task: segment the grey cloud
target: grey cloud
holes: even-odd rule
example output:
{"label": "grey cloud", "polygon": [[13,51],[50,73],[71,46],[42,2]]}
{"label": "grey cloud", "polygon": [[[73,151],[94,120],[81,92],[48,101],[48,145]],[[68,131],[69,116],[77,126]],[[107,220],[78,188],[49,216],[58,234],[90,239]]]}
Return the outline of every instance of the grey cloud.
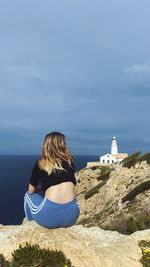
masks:
{"label": "grey cloud", "polygon": [[138,64],[134,64],[131,66],[125,68],[125,71],[128,72],[135,74],[137,73],[137,74],[141,73],[146,74],[150,74],[150,61],[145,62],[147,63]]}
{"label": "grey cloud", "polygon": [[[35,144],[39,148],[38,144],[45,133],[51,130],[61,130],[70,138],[69,144],[75,153],[83,154],[90,153],[94,154],[105,150],[105,146],[114,134],[127,145],[127,150],[131,148],[136,149],[134,142],[129,145],[127,141],[130,136],[133,141],[135,136],[141,146],[146,147],[149,139],[149,81],[149,60],[145,60],[149,52],[149,45],[150,41],[149,28],[150,23],[149,14],[150,3],[148,1],[144,4],[135,0],[122,2],[117,0],[100,1],[96,0],[94,4],[89,0],[78,0],[72,3],[68,0],[60,1],[58,6],[57,1],[31,1],[27,0],[23,2],[16,0],[12,1],[0,1],[0,29],[1,33],[0,54],[0,111],[2,115],[0,121],[1,131],[0,136],[1,144],[4,140],[2,152],[6,151],[4,148],[8,143],[13,130],[13,137],[17,131],[14,146],[9,146],[18,154],[20,150],[19,143],[21,144],[21,150],[27,151],[27,146],[30,152],[35,151],[35,145],[30,148],[31,139],[35,139]],[[15,150],[15,143],[18,139],[17,149]],[[5,131],[5,138],[2,132]]]}

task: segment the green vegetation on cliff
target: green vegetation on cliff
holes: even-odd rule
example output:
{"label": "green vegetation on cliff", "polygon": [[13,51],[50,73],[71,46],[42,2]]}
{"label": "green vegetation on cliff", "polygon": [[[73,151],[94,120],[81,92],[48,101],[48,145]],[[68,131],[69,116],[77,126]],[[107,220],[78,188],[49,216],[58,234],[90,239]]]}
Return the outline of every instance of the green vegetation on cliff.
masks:
{"label": "green vegetation on cliff", "polygon": [[0,254],[0,267],[9,267],[10,265],[10,263],[6,260],[2,254]]}
{"label": "green vegetation on cliff", "polygon": [[149,180],[147,181],[146,181],[142,183],[137,186],[132,190],[124,197],[122,199],[122,203],[127,202],[125,201],[129,201],[133,199],[139,194],[144,192],[145,191],[150,189],[150,180]]}
{"label": "green vegetation on cliff", "polygon": [[135,166],[135,164],[140,162],[145,161],[149,164],[150,164],[150,152],[149,152],[145,154],[141,155],[141,151],[137,151],[139,152],[136,152],[130,155],[123,160],[122,160],[120,164],[122,164],[123,168],[124,167],[130,168]]}
{"label": "green vegetation on cliff", "polygon": [[69,267],[73,267],[69,259],[66,258],[62,251],[53,250],[45,249],[41,249],[38,244],[32,245],[31,246],[28,242],[26,244],[23,248],[20,244],[19,248],[12,253],[12,260],[13,261],[9,262],[2,256],[4,255],[0,255],[0,267],[55,267],[53,266],[62,267],[66,266]]}
{"label": "green vegetation on cliff", "polygon": [[149,267],[150,265],[150,241],[142,240],[139,242],[139,245],[142,251],[142,257],[140,261],[143,265],[143,267]]}
{"label": "green vegetation on cliff", "polygon": [[84,194],[84,198],[87,199],[91,197],[95,194],[98,193],[99,189],[104,185],[105,185],[107,181],[109,178],[110,174],[113,169],[112,167],[108,166],[94,166],[90,168],[93,170],[93,171],[98,169],[102,170],[101,171],[100,177],[99,175],[96,179],[99,181],[102,181],[99,183],[91,189],[85,192],[87,193]]}
{"label": "green vegetation on cliff", "polygon": [[139,152],[136,152],[130,155],[123,160],[121,162],[122,166],[125,167],[130,168],[136,164],[137,162],[137,160],[139,156],[141,153],[141,151],[137,151]]}
{"label": "green vegetation on cliff", "polygon": [[99,189],[105,184],[106,184],[107,180],[101,182],[90,190],[85,193],[84,198],[87,199],[93,196],[94,194],[98,193]]}
{"label": "green vegetation on cliff", "polygon": [[149,165],[150,163],[150,152],[146,153],[142,155],[138,158],[138,162],[140,162],[145,160]]}

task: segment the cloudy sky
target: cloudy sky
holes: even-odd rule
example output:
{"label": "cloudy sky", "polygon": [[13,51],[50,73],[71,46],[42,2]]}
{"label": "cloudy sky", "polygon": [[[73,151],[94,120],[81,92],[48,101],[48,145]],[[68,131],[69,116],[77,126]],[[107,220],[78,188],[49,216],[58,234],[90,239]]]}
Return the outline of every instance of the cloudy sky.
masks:
{"label": "cloudy sky", "polygon": [[46,0],[42,1],[36,0],[4,0],[0,0],[0,154],[39,154],[42,146],[44,137],[47,133],[55,130],[63,132],[66,136],[70,151],[74,154],[102,155],[110,152],[110,147],[113,134],[117,139],[120,152],[132,153],[139,150],[145,153],[150,151],[150,25],[150,18],[149,14],[150,0],[128,0],[124,1],[116,0],[78,0],[74,1],[66,0]]}

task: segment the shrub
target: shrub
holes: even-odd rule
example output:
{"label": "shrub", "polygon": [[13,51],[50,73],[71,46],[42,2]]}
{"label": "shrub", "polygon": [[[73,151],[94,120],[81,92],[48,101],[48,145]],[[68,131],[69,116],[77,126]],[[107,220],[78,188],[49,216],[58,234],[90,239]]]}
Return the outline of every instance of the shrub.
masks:
{"label": "shrub", "polygon": [[11,264],[12,267],[35,267],[33,266],[40,267],[52,267],[56,266],[59,267],[63,267],[66,265],[69,267],[73,266],[72,265],[70,261],[71,260],[66,259],[65,255],[60,251],[55,251],[47,249],[41,249],[37,244],[35,245],[31,245],[27,243],[26,242],[26,246],[22,247],[21,244],[18,249],[13,252],[12,255],[13,258]]}
{"label": "shrub", "polygon": [[141,247],[142,253],[142,257],[140,261],[143,265],[143,267],[149,267],[150,265],[150,241],[142,240],[139,242],[139,246]]}
{"label": "shrub", "polygon": [[145,214],[140,214],[136,218],[130,217],[128,220],[125,215],[123,217],[119,219],[115,219],[113,222],[108,225],[104,227],[100,226],[101,227],[105,230],[118,231],[119,233],[129,235],[137,231],[148,229],[150,228],[150,217]]}
{"label": "shrub", "polygon": [[132,190],[124,197],[122,199],[122,203],[127,202],[125,201],[129,201],[135,198],[136,196],[137,195],[144,192],[145,190],[149,190],[150,188],[150,180],[149,180],[147,181],[146,181],[141,184],[137,186]]}
{"label": "shrub", "polygon": [[147,153],[143,155],[138,158],[138,162],[144,161],[145,160],[149,165],[150,163],[150,152]]}
{"label": "shrub", "polygon": [[110,175],[111,170],[108,171],[102,175],[98,176],[97,178],[98,182],[100,180],[104,180],[102,181],[107,180],[108,180]]}
{"label": "shrub", "polygon": [[139,156],[141,153],[141,151],[137,151],[139,152],[136,152],[130,155],[121,161],[122,166],[125,167],[130,168],[136,164],[138,160]]}
{"label": "shrub", "polygon": [[99,169],[101,170],[101,166],[94,166],[89,168],[93,171]]}
{"label": "shrub", "polygon": [[131,159],[127,161],[128,162],[123,163],[123,167],[129,168],[134,167],[137,162],[137,159]]}
{"label": "shrub", "polygon": [[[86,225],[86,227],[88,227],[89,222],[90,224],[91,218],[89,217],[88,218],[84,218],[78,221],[76,225],[82,225],[85,226]],[[86,225],[87,224],[87,225]]]}
{"label": "shrub", "polygon": [[76,197],[80,195],[81,194],[82,194],[86,192],[86,190],[84,190],[76,194]]}
{"label": "shrub", "polygon": [[10,265],[10,263],[6,260],[2,254],[0,254],[0,267],[9,267]]}
{"label": "shrub", "polygon": [[101,175],[103,175],[108,172],[112,170],[113,169],[108,166],[102,166],[101,169]]}
{"label": "shrub", "polygon": [[97,177],[98,182],[100,180],[105,180],[105,173],[107,177],[109,173],[110,175],[110,173],[112,170],[113,169],[108,166],[94,166],[90,168],[93,170],[93,171],[98,169],[101,170],[101,175]]}
{"label": "shrub", "polygon": [[133,159],[138,158],[141,153],[141,151],[138,151],[134,153],[125,158],[120,162],[123,163],[124,163],[128,161],[129,160]]}
{"label": "shrub", "polygon": [[141,226],[139,222],[139,221],[134,220],[132,216],[131,218],[127,220],[127,229],[126,227],[127,234],[131,234],[137,231],[141,230]]}
{"label": "shrub", "polygon": [[95,194],[98,193],[99,189],[105,184],[106,184],[107,180],[101,182],[100,183],[85,193],[84,198],[87,199],[91,197]]}
{"label": "shrub", "polygon": [[122,166],[125,167],[130,168],[136,164],[137,163],[142,161],[146,161],[149,165],[150,163],[150,152],[147,153],[141,156],[140,157],[141,151],[137,151],[139,152],[136,152],[130,155],[123,160],[121,162]]}

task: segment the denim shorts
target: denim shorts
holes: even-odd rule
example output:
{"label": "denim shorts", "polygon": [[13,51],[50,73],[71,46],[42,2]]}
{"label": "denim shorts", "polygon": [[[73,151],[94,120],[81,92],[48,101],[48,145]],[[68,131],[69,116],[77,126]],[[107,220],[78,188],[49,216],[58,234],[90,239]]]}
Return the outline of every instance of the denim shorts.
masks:
{"label": "denim shorts", "polygon": [[31,194],[27,191],[24,198],[24,209],[27,220],[29,221],[33,220],[40,225],[47,228],[51,228],[68,227],[74,225],[78,218],[80,213],[80,208],[77,200],[75,197],[72,201],[65,203],[57,203],[47,199],[46,197],[42,197],[42,195],[38,193]]}

